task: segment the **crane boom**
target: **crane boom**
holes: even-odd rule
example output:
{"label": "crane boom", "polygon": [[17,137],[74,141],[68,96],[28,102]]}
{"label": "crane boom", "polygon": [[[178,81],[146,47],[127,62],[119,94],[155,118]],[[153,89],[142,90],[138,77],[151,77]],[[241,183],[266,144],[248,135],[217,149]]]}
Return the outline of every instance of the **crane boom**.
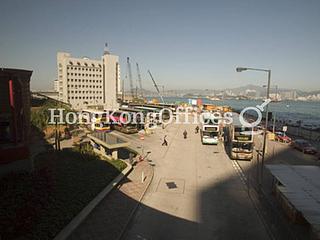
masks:
{"label": "crane boom", "polygon": [[142,96],[143,98],[143,92],[142,83],[140,71],[138,63],[136,63],[137,71],[139,85],[141,98]]}
{"label": "crane boom", "polygon": [[131,66],[130,61],[128,56],[127,58],[127,68],[128,74],[130,85],[130,89],[132,98],[134,98],[134,90],[132,77]]}
{"label": "crane boom", "polygon": [[149,69],[148,72],[153,82],[154,86],[156,89],[163,104],[164,103],[165,103],[163,98],[158,87],[158,86],[155,81]]}

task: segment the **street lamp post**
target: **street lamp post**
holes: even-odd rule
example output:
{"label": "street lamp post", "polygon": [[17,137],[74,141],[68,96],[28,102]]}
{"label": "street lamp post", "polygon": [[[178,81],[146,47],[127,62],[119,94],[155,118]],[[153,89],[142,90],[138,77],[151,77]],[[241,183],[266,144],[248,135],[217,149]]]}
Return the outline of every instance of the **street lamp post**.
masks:
{"label": "street lamp post", "polygon": [[[274,111],[272,115],[273,121],[273,129],[272,127],[273,131],[273,134],[275,134],[275,130],[276,116],[276,112]],[[277,103],[278,99],[278,85],[273,85],[275,86],[271,86],[269,87],[274,87],[275,89],[275,100]],[[263,85],[263,87],[267,87],[267,85]]]}
{"label": "street lamp post", "polygon": [[[261,190],[261,185],[263,178],[263,170],[265,158],[266,146],[267,137],[268,119],[268,103],[265,107],[266,116],[265,118],[265,122],[264,135],[263,142],[262,157],[260,171],[261,175],[260,176],[259,186]],[[257,71],[261,71],[266,72],[268,73],[267,88],[267,99],[271,98],[270,97],[270,90],[271,74],[271,70],[269,69],[248,68],[246,68],[248,67],[237,67],[236,70],[237,72],[248,71],[246,70]]]}

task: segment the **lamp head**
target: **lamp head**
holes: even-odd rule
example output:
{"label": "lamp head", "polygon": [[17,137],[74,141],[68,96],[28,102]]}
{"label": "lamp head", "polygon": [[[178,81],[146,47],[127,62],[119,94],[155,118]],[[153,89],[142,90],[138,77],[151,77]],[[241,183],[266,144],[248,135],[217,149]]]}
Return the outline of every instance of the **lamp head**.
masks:
{"label": "lamp head", "polygon": [[247,69],[248,68],[241,67],[237,67],[236,70],[238,72],[246,71]]}

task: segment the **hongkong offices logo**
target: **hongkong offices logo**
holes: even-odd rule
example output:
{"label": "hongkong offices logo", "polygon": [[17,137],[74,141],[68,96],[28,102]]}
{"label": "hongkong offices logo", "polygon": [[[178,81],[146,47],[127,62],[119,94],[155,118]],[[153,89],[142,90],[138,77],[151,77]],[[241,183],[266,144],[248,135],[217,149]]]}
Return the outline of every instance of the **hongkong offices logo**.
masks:
{"label": "hongkong offices logo", "polygon": [[[183,107],[179,106],[174,113],[171,108],[164,108],[157,112],[150,112],[146,113],[137,111],[132,112],[128,111],[120,111],[116,110],[100,112],[102,111],[96,111],[66,112],[66,110],[62,108],[52,108],[48,109],[50,113],[49,124],[70,124],[68,125],[77,124],[121,124],[125,125],[134,124],[149,126],[151,123],[153,127],[157,127],[157,125],[164,125],[172,123],[179,124],[203,124],[201,125],[210,124],[227,125],[232,124],[237,116],[234,112],[203,112],[199,113],[198,108],[190,107]],[[266,107],[271,101],[271,99],[267,99],[260,105],[248,107],[244,108],[239,114],[238,118],[242,126],[249,128],[253,128],[259,125],[262,120],[262,112],[264,112]],[[248,121],[248,119],[244,116],[253,112],[255,112],[257,116],[256,120],[252,121]]]}
{"label": "hongkong offices logo", "polygon": [[[262,116],[262,112],[264,112],[267,106],[271,101],[271,99],[266,99],[261,105],[257,105],[254,107],[247,107],[243,109],[240,113],[239,119],[241,123],[244,127],[248,127],[253,128],[257,126],[261,123],[263,117]],[[254,112],[257,114],[257,118],[256,120],[252,122],[248,122],[246,118],[244,116],[245,113],[250,111],[253,112]]]}

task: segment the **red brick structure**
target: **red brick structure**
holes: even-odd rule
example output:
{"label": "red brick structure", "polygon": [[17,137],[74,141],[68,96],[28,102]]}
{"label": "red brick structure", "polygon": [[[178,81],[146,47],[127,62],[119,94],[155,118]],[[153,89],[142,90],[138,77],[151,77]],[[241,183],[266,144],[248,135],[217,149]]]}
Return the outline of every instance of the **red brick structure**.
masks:
{"label": "red brick structure", "polygon": [[30,130],[30,78],[32,74],[32,71],[15,69],[0,68],[0,175],[7,169],[15,170],[15,166],[20,169],[22,168],[29,167],[29,152],[28,145]]}

